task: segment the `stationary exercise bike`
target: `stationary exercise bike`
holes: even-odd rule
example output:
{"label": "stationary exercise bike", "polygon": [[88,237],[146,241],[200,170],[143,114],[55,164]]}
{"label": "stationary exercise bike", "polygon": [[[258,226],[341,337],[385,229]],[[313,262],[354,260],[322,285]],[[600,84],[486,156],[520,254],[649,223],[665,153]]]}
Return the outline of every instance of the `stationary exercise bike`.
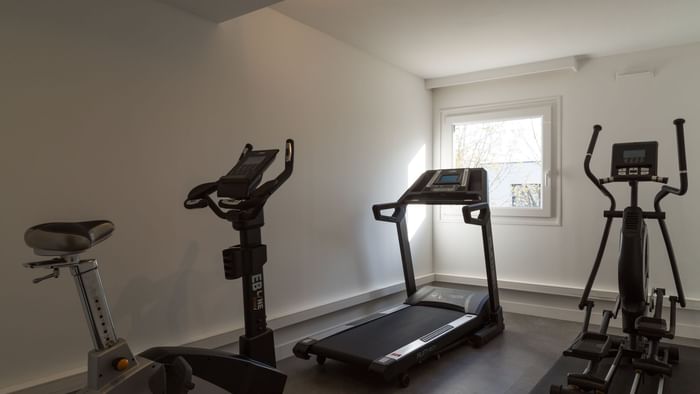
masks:
{"label": "stationary exercise bike", "polygon": [[[648,377],[652,384],[657,378],[658,382],[654,392],[660,394],[664,392],[665,380],[671,376],[672,365],[679,361],[678,347],[661,344],[661,339],[674,339],[675,333],[677,304],[684,308],[686,303],[675,255],[665,221],[666,213],[661,209],[660,202],[670,194],[681,196],[687,192],[688,182],[684,138],[684,119],[675,119],[680,177],[680,188],[663,185],[654,198],[654,211],[643,211],[638,204],[638,187],[640,182],[654,182],[666,184],[669,178],[657,176],[658,142],[644,142],[620,143],[613,145],[611,176],[606,178],[598,178],[590,170],[590,161],[602,126],[595,125],[584,163],[585,174],[610,201],[610,208],[603,213],[606,220],[603,235],[593,267],[578,307],[586,312],[583,329],[571,347],[564,352],[565,356],[588,360],[587,366],[583,372],[568,374],[566,386],[551,386],[550,393],[637,393],[641,386],[643,378]],[[622,218],[618,265],[619,294],[613,310],[604,310],[599,332],[588,331],[591,313],[594,303],[589,296],[602,260],[613,218]],[[646,219],[656,219],[659,224],[673,274],[677,295],[668,297],[670,304],[670,328],[662,315],[665,289],[657,288],[649,292],[648,284],[649,272],[649,251]],[[605,185],[614,182],[627,182],[630,187],[630,204],[622,211],[616,209],[615,199]],[[619,372],[622,362],[631,363],[634,374],[630,389],[612,388],[614,378]],[[610,320],[616,318],[621,311],[622,317],[622,327],[626,337],[614,337],[607,334]],[[602,361],[613,358],[609,367]]]}
{"label": "stationary exercise bike", "polygon": [[46,261],[25,263],[25,267],[49,269],[51,273],[33,280],[35,284],[50,278],[58,278],[62,269],[67,269],[74,278],[94,347],[88,354],[87,384],[79,393],[144,394],[184,394],[194,388],[192,376],[196,376],[231,393],[276,393],[281,391],[259,389],[258,382],[263,382],[263,389],[283,385],[286,377],[268,365],[220,351],[185,347],[163,347],[151,348],[138,355],[133,354],[126,341],[117,336],[95,258],[82,260],[80,255],[111,236],[115,225],[105,220],[84,222],[46,223],[32,227],[25,232],[25,242],[39,256],[56,256]]}
{"label": "stationary exercise bike", "polygon": [[[190,191],[184,203],[186,209],[210,208],[216,216],[232,223],[234,229],[240,233],[240,244],[223,250],[223,257],[225,277],[230,280],[242,278],[244,309],[245,334],[239,338],[239,349],[243,357],[274,367],[276,363],[273,332],[267,325],[265,309],[265,300],[263,266],[267,260],[266,246],[261,242],[261,229],[264,224],[263,208],[268,199],[292,175],[294,159],[294,142],[290,138],[286,142],[284,170],[275,178],[260,185],[264,171],[271,165],[279,150],[254,150],[251,144],[246,145],[236,164],[227,174],[216,181],[201,184]],[[260,382],[255,393],[282,393],[286,377],[283,373],[275,369],[276,373],[275,379]],[[212,198],[213,192],[217,193],[218,199]]]}

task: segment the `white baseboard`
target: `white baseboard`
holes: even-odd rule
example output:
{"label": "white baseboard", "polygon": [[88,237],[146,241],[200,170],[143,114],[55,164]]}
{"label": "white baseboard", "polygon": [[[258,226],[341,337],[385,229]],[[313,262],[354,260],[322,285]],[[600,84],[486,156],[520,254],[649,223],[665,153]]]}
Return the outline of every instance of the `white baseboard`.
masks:
{"label": "white baseboard", "polygon": [[[579,298],[583,291],[583,287],[571,287],[555,285],[551,285],[528,282],[503,280],[498,279],[498,283],[499,289],[511,290],[548,295],[553,295]],[[436,273],[434,276],[436,282],[441,282],[479,286],[486,286],[486,279],[482,277],[467,276],[442,273]],[[593,300],[614,302],[617,296],[617,292],[608,290],[592,289],[589,297]],[[700,299],[688,298],[686,300],[687,304],[685,310],[700,311]]]}
{"label": "white baseboard", "polygon": [[[580,322],[584,317],[584,312],[578,309],[578,299],[583,292],[583,288],[547,285],[534,283],[499,280],[500,300],[504,311],[541,317],[562,320]],[[686,308],[678,308],[676,333],[677,337],[700,340],[700,326],[696,323],[700,321],[700,300],[688,298]],[[485,278],[439,273],[435,273],[435,281],[440,282],[486,287]],[[612,308],[617,296],[617,292],[602,290],[592,290],[590,298],[596,302],[596,310],[602,313],[603,308]],[[601,313],[595,313],[591,317],[591,323],[598,324],[601,319]],[[610,323],[612,327],[619,327],[619,321],[614,321]]]}

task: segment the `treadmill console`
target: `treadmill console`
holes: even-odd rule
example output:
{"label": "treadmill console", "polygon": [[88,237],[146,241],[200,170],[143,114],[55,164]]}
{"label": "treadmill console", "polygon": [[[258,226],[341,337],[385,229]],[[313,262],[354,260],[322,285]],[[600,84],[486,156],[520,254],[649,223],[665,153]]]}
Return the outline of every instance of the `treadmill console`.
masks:
{"label": "treadmill console", "polygon": [[658,142],[652,141],[650,142],[618,143],[613,145],[612,152],[612,157],[611,176],[618,178],[622,178],[632,180],[639,180],[637,178],[657,175]]}
{"label": "treadmill console", "polygon": [[480,201],[486,202],[488,198],[487,193],[487,175],[485,170],[480,168],[456,168],[449,169],[428,170],[422,174],[399,200],[399,202],[414,204],[453,204],[457,205]]}
{"label": "treadmill console", "polygon": [[453,191],[465,190],[469,174],[469,169],[448,169],[446,170],[437,170],[424,188],[424,191],[431,191],[435,192],[444,191]]}
{"label": "treadmill console", "polygon": [[234,167],[230,170],[228,174],[219,179],[217,193],[219,197],[235,199],[245,199],[249,197],[252,190],[254,190],[261,181],[263,172],[267,169],[274,160],[279,150],[249,150],[245,152]]}

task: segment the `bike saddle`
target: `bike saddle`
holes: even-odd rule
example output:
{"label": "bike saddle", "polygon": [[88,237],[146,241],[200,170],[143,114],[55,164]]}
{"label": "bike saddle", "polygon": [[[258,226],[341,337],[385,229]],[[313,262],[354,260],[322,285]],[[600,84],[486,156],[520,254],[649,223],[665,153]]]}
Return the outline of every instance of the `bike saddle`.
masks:
{"label": "bike saddle", "polygon": [[28,229],[25,233],[24,239],[26,244],[33,249],[37,255],[52,256],[59,256],[77,254],[91,248],[102,241],[108,238],[114,230],[114,224],[106,220],[95,220],[97,221],[74,222],[62,222],[46,223],[34,226]]}

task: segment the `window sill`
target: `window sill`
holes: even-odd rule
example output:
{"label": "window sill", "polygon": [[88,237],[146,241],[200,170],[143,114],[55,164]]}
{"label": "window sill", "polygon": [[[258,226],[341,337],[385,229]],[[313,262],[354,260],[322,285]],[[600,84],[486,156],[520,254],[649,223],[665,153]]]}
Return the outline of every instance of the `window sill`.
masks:
{"label": "window sill", "polygon": [[[562,226],[561,217],[532,217],[518,216],[498,215],[491,213],[491,220],[493,225],[508,225],[531,226]],[[446,214],[439,213],[439,222],[444,223],[464,223],[463,217],[458,215]]]}

